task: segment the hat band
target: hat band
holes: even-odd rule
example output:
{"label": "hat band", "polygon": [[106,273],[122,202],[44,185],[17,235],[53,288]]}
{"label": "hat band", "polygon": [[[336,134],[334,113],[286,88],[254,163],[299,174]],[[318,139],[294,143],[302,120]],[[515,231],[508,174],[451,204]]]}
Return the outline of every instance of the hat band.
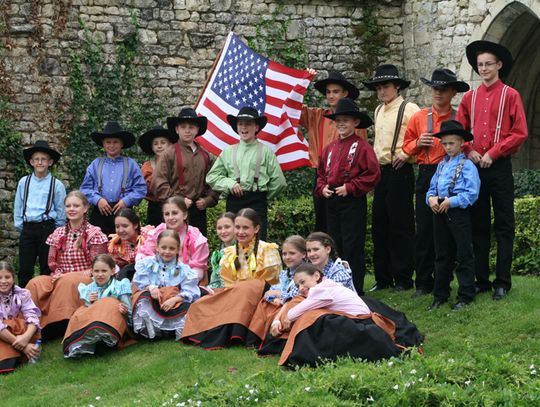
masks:
{"label": "hat band", "polygon": [[237,119],[249,119],[256,120],[259,118],[257,117],[252,115],[246,114],[242,114],[237,116]]}
{"label": "hat band", "polygon": [[393,75],[380,75],[382,76],[377,76],[373,78],[373,80],[384,79],[401,79],[397,76]]}
{"label": "hat band", "polygon": [[447,84],[453,82],[451,81],[442,81],[432,80],[431,82],[434,84],[440,84],[442,85]]}

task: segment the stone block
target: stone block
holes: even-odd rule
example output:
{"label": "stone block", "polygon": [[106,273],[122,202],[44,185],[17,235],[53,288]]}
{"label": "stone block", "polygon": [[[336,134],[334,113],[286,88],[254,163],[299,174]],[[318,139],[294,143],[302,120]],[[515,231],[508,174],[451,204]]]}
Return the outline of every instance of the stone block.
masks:
{"label": "stone block", "polygon": [[135,7],[138,8],[152,8],[156,7],[156,2],[153,0],[132,0],[131,4]]}
{"label": "stone block", "polygon": [[210,0],[210,10],[215,13],[216,12],[228,11],[231,9],[232,5],[232,0]]}
{"label": "stone block", "polygon": [[148,30],[144,29],[140,29],[139,32],[139,37],[142,44],[156,44],[157,42],[157,35],[155,31]]}
{"label": "stone block", "polygon": [[53,4],[46,4],[42,6],[41,11],[41,16],[44,18],[52,18],[55,14],[55,10]]}
{"label": "stone block", "polygon": [[177,10],[175,11],[175,15],[176,19],[182,21],[187,20],[189,19],[191,15],[189,12],[189,11],[182,9],[184,10]]}
{"label": "stone block", "polygon": [[113,28],[112,24],[108,23],[97,23],[96,25],[96,29],[100,31],[106,31],[113,30]]}
{"label": "stone block", "polygon": [[214,35],[212,34],[199,33],[193,32],[189,32],[188,36],[190,43],[193,48],[202,48],[210,46],[213,43],[214,39]]}
{"label": "stone block", "polygon": [[164,58],[163,63],[167,65],[176,66],[182,66],[186,65],[187,60],[185,58],[177,57],[167,57],[169,58]]}
{"label": "stone block", "polygon": [[177,31],[159,31],[157,35],[160,43],[165,44],[179,43],[181,40],[181,33]]}
{"label": "stone block", "polygon": [[260,3],[262,4],[253,4],[250,11],[253,15],[257,16],[268,15],[269,11],[268,5],[264,3]]}
{"label": "stone block", "polygon": [[114,26],[114,33],[116,38],[121,40],[135,33],[135,28],[133,24],[127,23],[116,23]]}
{"label": "stone block", "polygon": [[120,9],[119,11],[118,7],[106,7],[105,9],[105,13],[109,15],[120,15]]}
{"label": "stone block", "polygon": [[186,0],[186,8],[191,11],[208,11],[210,8],[210,4],[208,1],[192,0]]}
{"label": "stone block", "polygon": [[9,34],[14,35],[27,35],[29,36],[34,33],[35,29],[33,25],[31,24],[12,24],[9,28]]}
{"label": "stone block", "polygon": [[316,12],[317,16],[322,17],[334,17],[335,13],[334,11],[334,7],[330,6],[317,6]]}
{"label": "stone block", "polygon": [[55,76],[59,74],[60,74],[60,65],[58,60],[54,58],[48,57],[41,59],[38,64],[38,67],[40,74],[45,74],[51,76]]}
{"label": "stone block", "polygon": [[104,10],[104,8],[103,7],[91,6],[89,7],[87,7],[86,12],[88,15],[102,15]]}
{"label": "stone block", "polygon": [[301,20],[292,20],[289,24],[286,35],[287,40],[294,40],[300,38],[304,38],[305,36],[305,27]]}
{"label": "stone block", "polygon": [[174,19],[175,18],[175,14],[174,11],[166,10],[160,10],[159,12],[159,16],[162,21],[170,21]]}

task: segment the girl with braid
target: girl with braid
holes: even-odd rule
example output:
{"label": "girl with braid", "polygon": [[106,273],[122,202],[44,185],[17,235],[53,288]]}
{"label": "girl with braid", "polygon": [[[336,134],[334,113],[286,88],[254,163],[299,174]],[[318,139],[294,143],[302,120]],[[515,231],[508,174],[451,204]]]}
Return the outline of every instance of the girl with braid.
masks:
{"label": "girl with braid", "polygon": [[232,345],[237,343],[251,345],[255,345],[259,339],[248,328],[257,305],[270,285],[279,282],[279,274],[282,268],[278,245],[259,240],[258,235],[261,226],[261,222],[257,212],[249,208],[244,208],[238,212],[234,221],[236,244],[224,248],[224,254],[220,262],[221,274],[225,287],[224,289],[217,289],[215,294],[205,296],[191,306],[188,312],[184,332],[182,339],[186,342],[198,344],[206,349],[216,349]]}
{"label": "girl with braid", "polygon": [[83,304],[79,297],[77,288],[80,283],[87,284],[91,282],[91,275],[92,261],[98,254],[107,253],[107,238],[100,228],[90,224],[86,219],[89,208],[89,203],[85,195],[78,191],[72,191],[65,198],[65,203],[67,222],[65,226],[57,228],[45,241],[50,247],[49,252],[48,263],[52,273],[48,276],[39,276],[31,279],[26,288],[31,292],[33,300],[42,312],[41,324],[43,329],[42,334],[45,339],[63,335],[68,322],[75,310]]}

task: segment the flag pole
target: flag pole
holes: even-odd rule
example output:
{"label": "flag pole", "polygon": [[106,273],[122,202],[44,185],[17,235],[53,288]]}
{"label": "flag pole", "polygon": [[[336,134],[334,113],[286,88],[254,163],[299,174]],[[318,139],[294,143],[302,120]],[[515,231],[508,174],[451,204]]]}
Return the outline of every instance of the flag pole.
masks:
{"label": "flag pole", "polygon": [[206,79],[205,83],[201,92],[195,104],[195,110],[196,110],[200,101],[200,100],[204,94],[204,93],[213,74],[217,64],[220,59],[223,52],[224,48],[227,43],[227,39],[233,32],[232,30],[227,37],[225,42],[222,47],[214,62],[212,66],[209,74]]}

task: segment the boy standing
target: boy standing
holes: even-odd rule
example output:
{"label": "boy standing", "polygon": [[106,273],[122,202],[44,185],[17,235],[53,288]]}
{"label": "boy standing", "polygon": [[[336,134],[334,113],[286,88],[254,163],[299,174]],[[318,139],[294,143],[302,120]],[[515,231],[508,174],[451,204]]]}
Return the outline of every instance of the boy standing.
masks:
{"label": "boy standing", "polygon": [[[325,116],[334,113],[339,100],[346,97],[353,100],[357,99],[359,95],[359,91],[357,87],[347,80],[340,72],[330,71],[327,78],[322,80],[317,81],[314,85],[315,89],[325,96],[329,108],[319,108],[303,106],[300,118],[299,124],[308,130],[308,135],[309,157],[311,165],[315,170],[315,175],[317,174],[318,160],[326,146],[338,138],[338,133],[334,121]],[[327,232],[326,215],[326,200],[314,193],[313,199],[315,218],[315,231],[320,231]],[[367,134],[365,129],[355,129],[355,133],[363,139],[367,139]],[[316,75],[316,71],[312,69],[307,69],[311,74]],[[317,179],[315,179],[315,187],[316,189]]]}
{"label": "boy standing", "polygon": [[37,140],[33,147],[23,150],[24,159],[33,169],[33,173],[24,177],[19,181],[14,202],[14,222],[16,230],[20,232],[19,247],[19,272],[18,276],[19,286],[24,287],[33,276],[36,258],[39,258],[41,276],[51,274],[48,265],[48,257],[49,247],[45,242],[47,238],[56,228],[64,225],[66,220],[65,216],[64,201],[66,194],[65,186],[50,173],[50,168],[60,160],[61,154],[50,147],[45,140]]}
{"label": "boy standing", "polygon": [[335,122],[339,138],[327,146],[320,157],[316,189],[316,194],[326,200],[327,212],[327,225],[330,236],[335,240],[338,252],[349,264],[352,270],[353,282],[358,295],[364,295],[363,287],[365,271],[365,256],[364,252],[365,242],[367,207],[366,194],[374,188],[380,177],[380,171],[376,155],[369,143],[355,134],[355,129],[364,129],[372,125],[372,121],[365,113],[361,112],[351,99],[343,98],[338,103],[334,114],[325,115]]}
{"label": "boy standing", "polygon": [[135,142],[133,134],[123,130],[117,122],[108,122],[102,132],[94,132],[91,136],[95,143],[104,148],[106,156],[97,158],[88,166],[84,179],[80,187],[80,191],[85,194],[93,208],[89,221],[92,225],[97,226],[107,235],[115,233],[114,220],[114,214],[122,208],[136,206],[146,196],[147,190],[145,180],[137,163],[132,159],[122,155],[122,149],[131,147]]}
{"label": "boy standing", "polygon": [[267,124],[267,118],[259,115],[258,111],[253,107],[242,107],[237,116],[227,114],[227,120],[233,129],[239,136],[240,142],[225,148],[217,159],[207,175],[206,180],[211,187],[215,190],[223,192],[227,195],[226,202],[226,210],[235,213],[244,208],[253,208],[261,218],[261,227],[259,233],[259,238],[266,241],[267,231],[267,214],[268,200],[277,195],[286,185],[286,181],[275,155],[269,148],[257,140],[256,135]]}
{"label": "boy standing", "polygon": [[454,118],[455,112],[452,108],[451,101],[457,92],[465,92],[469,89],[469,85],[462,81],[458,81],[455,73],[448,69],[435,69],[432,74],[431,80],[420,78],[422,82],[431,88],[432,98],[432,106],[414,113],[407,125],[403,145],[403,152],[410,156],[415,156],[418,167],[418,173],[415,189],[415,215],[416,225],[415,248],[416,291],[413,298],[431,293],[433,289],[434,275],[433,213],[425,203],[427,191],[438,164],[444,156],[444,149],[437,138],[433,137],[433,133],[439,132],[441,123]]}
{"label": "boy standing", "polygon": [[414,212],[413,205],[414,183],[414,173],[411,158],[402,151],[402,145],[407,124],[413,114],[420,110],[416,104],[405,101],[399,92],[410,85],[410,81],[400,78],[398,70],[394,65],[385,64],[377,67],[373,78],[363,82],[366,87],[377,92],[378,99],[384,102],[375,109],[375,129],[374,150],[377,156],[381,171],[381,180],[375,188],[372,215],[372,230],[374,249],[374,264],[376,284],[370,291],[376,291],[393,286],[396,292],[413,288],[414,250]]}
{"label": "boy standing", "polygon": [[219,195],[206,182],[205,178],[216,158],[208,152],[195,141],[196,137],[205,133],[207,126],[207,118],[203,116],[198,117],[194,109],[185,108],[180,111],[179,116],[167,118],[167,126],[170,133],[178,135],[179,141],[172,146],[167,148],[157,164],[151,185],[151,190],[160,203],[171,197],[177,195],[183,197],[189,212],[189,224],[198,228],[204,236],[207,236],[207,225],[206,208],[213,207],[218,203]]}
{"label": "boy standing", "polygon": [[432,136],[440,139],[446,154],[443,160],[438,164],[436,172],[431,181],[426,201],[433,213],[434,235],[436,259],[435,266],[434,300],[429,309],[435,310],[448,301],[450,294],[450,284],[457,254],[457,263],[456,274],[458,282],[457,303],[451,308],[457,311],[473,301],[475,295],[474,280],[474,260],[472,246],[472,236],[470,207],[477,200],[480,188],[480,180],[476,166],[460,151],[465,141],[470,141],[474,138],[458,121],[450,120],[442,123],[440,132]]}
{"label": "boy standing", "polygon": [[[466,52],[469,63],[482,79],[482,84],[477,88],[465,94],[458,108],[457,118],[474,136],[474,141],[464,147],[464,151],[472,162],[478,166],[482,183],[479,198],[472,210],[473,228],[473,242],[475,255],[476,293],[494,290],[493,299],[498,300],[504,297],[511,288],[511,270],[515,229],[514,210],[514,190],[511,157],[526,139],[528,134],[527,123],[521,98],[518,92],[501,81],[510,71],[512,64],[512,56],[509,50],[501,45],[487,41],[475,41],[467,46]],[[494,227],[497,244],[496,277],[492,284],[489,278],[490,271],[489,264],[491,213],[491,202],[494,210]]]}

